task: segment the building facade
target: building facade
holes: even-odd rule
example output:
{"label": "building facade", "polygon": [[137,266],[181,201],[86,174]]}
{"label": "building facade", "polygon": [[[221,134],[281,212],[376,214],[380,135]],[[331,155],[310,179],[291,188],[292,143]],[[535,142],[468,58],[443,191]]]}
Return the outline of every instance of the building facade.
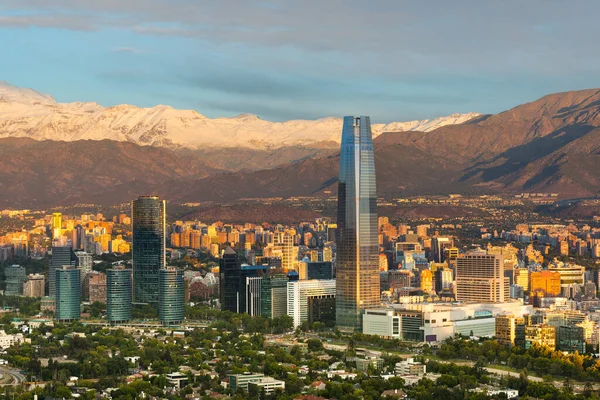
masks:
{"label": "building facade", "polygon": [[375,167],[370,118],[365,116],[357,117],[344,117],[341,146],[338,192],[337,223],[338,228],[337,243],[336,278],[337,282],[336,297],[336,324],[340,329],[355,330],[361,327],[361,314],[364,309],[379,307],[380,300],[377,201]]}
{"label": "building facade", "polygon": [[231,247],[227,247],[222,256],[220,262],[220,271],[219,269],[220,278],[219,282],[220,286],[220,296],[221,310],[225,310],[237,313],[241,312],[239,311],[240,294],[239,292],[241,279],[241,264],[237,254]]}
{"label": "building facade", "polygon": [[288,282],[287,289],[287,313],[293,320],[294,327],[298,327],[304,322],[309,320],[309,299],[313,298],[331,298],[336,295],[336,280],[299,280]]}
{"label": "building facade", "polygon": [[474,252],[463,256],[456,259],[456,300],[467,303],[501,303],[510,300],[510,291],[509,280],[505,277],[503,256],[494,254],[489,254],[478,252]]}
{"label": "building facade", "polygon": [[106,270],[106,280],[107,320],[112,324],[124,323],[132,319],[132,270],[123,268],[114,268]]}
{"label": "building facade", "polygon": [[26,282],[27,278],[25,267],[18,265],[12,265],[6,267],[4,271],[5,274],[6,284],[4,295],[17,296],[23,295],[23,284]]}
{"label": "building facade", "polygon": [[27,280],[23,285],[23,295],[27,297],[43,297],[45,293],[45,279],[44,275],[38,274],[31,274],[27,276]]}
{"label": "building facade", "polygon": [[184,319],[185,314],[184,310],[185,294],[183,271],[172,267],[167,267],[160,270],[159,279],[159,319],[163,325],[179,325]]}
{"label": "building facade", "polygon": [[159,271],[166,266],[165,239],[165,225],[166,205],[164,201],[155,196],[141,196],[132,202],[132,252],[134,295],[134,301],[140,303],[148,303],[156,305],[159,300]]}
{"label": "building facade", "polygon": [[56,306],[55,319],[59,321],[72,321],[80,319],[81,287],[80,269],[73,266],[64,266],[55,270],[56,294]]}
{"label": "building facade", "polygon": [[61,268],[64,266],[77,266],[77,258],[75,254],[70,246],[52,246],[52,254],[49,263],[48,282],[49,280],[49,297],[56,298],[56,285],[55,281],[56,275],[56,270]]}

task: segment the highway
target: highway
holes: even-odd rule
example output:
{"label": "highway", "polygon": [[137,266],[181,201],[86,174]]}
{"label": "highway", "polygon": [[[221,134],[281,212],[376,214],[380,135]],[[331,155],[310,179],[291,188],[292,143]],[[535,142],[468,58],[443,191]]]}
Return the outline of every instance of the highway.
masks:
{"label": "highway", "polygon": [[8,383],[0,384],[0,386],[11,385],[19,385],[25,382],[26,377],[22,374],[16,370],[14,370],[4,366],[0,366],[0,373],[4,376],[10,376],[12,379],[12,383]]}

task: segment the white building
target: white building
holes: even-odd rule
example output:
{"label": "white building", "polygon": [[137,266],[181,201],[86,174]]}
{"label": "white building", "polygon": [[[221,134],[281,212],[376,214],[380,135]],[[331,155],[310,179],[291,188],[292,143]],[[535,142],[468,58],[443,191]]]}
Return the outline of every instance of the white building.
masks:
{"label": "white building", "polygon": [[419,362],[415,362],[413,357],[406,360],[395,364],[395,374],[400,376],[405,375],[423,376],[426,372],[426,365]]}
{"label": "white building", "polygon": [[295,328],[301,325],[304,321],[308,321],[309,309],[308,303],[310,297],[328,297],[335,296],[336,292],[336,282],[333,278],[332,280],[308,280],[287,282],[287,314],[292,317]]}
{"label": "white building", "polygon": [[[474,304],[440,303],[424,303],[396,304],[393,308],[366,310],[363,316],[363,333],[372,335],[409,340],[414,340],[417,336],[428,342],[438,342],[458,334],[467,336],[490,337],[495,335],[495,316],[505,314],[510,314],[521,317],[525,314],[534,313],[531,305],[524,305],[518,301],[502,303]],[[421,318],[413,318],[407,314],[410,311],[418,313]],[[421,335],[415,335],[417,330],[421,331]],[[419,328],[414,324],[420,324]],[[411,323],[410,327],[405,325]],[[407,337],[408,333],[412,337]]]}
{"label": "white building", "polygon": [[14,334],[6,334],[5,330],[0,330],[0,348],[5,349],[6,349],[14,345],[17,345],[24,342],[25,341],[24,336],[22,333]]}

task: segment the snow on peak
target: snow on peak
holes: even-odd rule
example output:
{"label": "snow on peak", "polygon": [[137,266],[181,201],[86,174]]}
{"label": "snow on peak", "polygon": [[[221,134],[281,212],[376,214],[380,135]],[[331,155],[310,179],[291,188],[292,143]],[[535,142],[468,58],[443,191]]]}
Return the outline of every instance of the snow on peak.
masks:
{"label": "snow on peak", "polygon": [[[5,82],[0,83],[0,137],[28,137],[40,140],[99,140],[106,139],[132,142],[146,145],[196,148],[205,147],[221,148],[226,147],[257,147],[268,149],[290,146],[319,146],[325,143],[339,143],[341,138],[342,118],[327,117],[316,120],[293,120],[282,122],[270,122],[252,114],[242,114],[228,118],[208,118],[193,110],[179,110],[162,104],[151,108],[142,108],[125,104],[103,107],[95,103],[56,103],[51,96],[39,93],[35,90],[18,88]],[[412,130],[429,131],[445,125],[462,123],[479,115],[475,113],[455,114],[430,120],[372,124],[374,138],[384,132],[396,132]]]}
{"label": "snow on peak", "polygon": [[52,96],[38,92],[32,89],[26,88],[19,88],[5,81],[0,81],[0,102],[8,102],[34,105],[35,103],[41,104],[54,104],[56,103]]}

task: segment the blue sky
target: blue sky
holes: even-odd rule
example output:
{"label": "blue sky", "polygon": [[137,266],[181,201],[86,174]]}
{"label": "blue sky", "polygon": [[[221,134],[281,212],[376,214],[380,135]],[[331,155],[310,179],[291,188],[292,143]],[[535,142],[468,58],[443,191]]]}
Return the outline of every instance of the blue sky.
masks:
{"label": "blue sky", "polygon": [[146,106],[162,104],[194,110],[211,117],[251,113],[266,119],[278,120],[359,114],[372,116],[373,122],[429,118],[456,112],[496,113],[553,92],[600,87],[600,53],[598,49],[600,1],[517,0],[434,0],[300,0],[294,1],[208,0],[1,0],[0,5],[0,80],[53,95],[59,102],[94,101],[107,106],[124,103]]}

